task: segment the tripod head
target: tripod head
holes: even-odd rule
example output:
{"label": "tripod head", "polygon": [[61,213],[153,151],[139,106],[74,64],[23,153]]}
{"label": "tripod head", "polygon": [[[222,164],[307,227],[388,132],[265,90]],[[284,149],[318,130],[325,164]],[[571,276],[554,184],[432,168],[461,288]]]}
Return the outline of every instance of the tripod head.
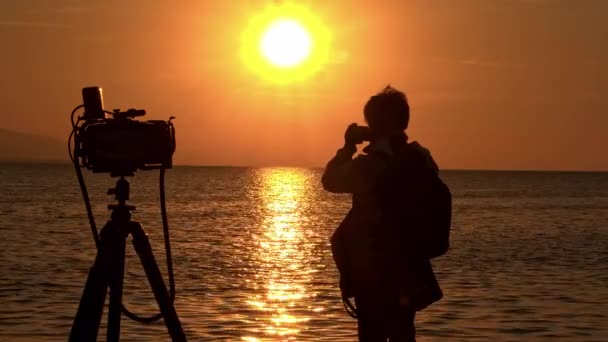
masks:
{"label": "tripod head", "polygon": [[112,214],[112,218],[116,220],[119,219],[126,219],[126,221],[130,220],[130,211],[136,210],[136,207],[132,205],[127,205],[127,201],[129,200],[130,196],[130,185],[127,179],[122,175],[117,181],[115,187],[108,189],[107,194],[109,195],[113,195],[118,202],[118,204],[112,204],[108,205],[108,209],[113,210]]}

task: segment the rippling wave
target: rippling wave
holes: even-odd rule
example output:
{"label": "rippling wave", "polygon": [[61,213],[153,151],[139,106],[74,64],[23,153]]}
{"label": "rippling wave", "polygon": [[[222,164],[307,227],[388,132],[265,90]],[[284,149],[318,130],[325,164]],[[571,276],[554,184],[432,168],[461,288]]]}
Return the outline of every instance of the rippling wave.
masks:
{"label": "rippling wave", "polygon": [[[191,341],[356,341],[356,323],[342,309],[328,238],[350,206],[348,196],[328,194],[319,187],[321,170],[286,168],[238,168],[178,167],[167,173],[168,205],[177,287],[176,308],[188,337]],[[417,316],[418,341],[469,341],[473,340],[520,341],[608,341],[608,173],[487,172],[446,171],[444,177],[454,193],[454,226],[451,252],[433,262],[446,297]],[[0,317],[0,341],[66,341],[95,250],[73,169],[65,165],[4,165],[0,171]],[[156,173],[140,172],[132,179],[131,202],[138,206],[133,216],[144,225],[165,275]],[[124,300],[132,311],[154,314],[157,308],[134,250],[128,244]],[[170,339],[162,322],[143,326],[123,318],[121,334],[123,341],[164,341]],[[106,189],[113,186],[113,180],[103,175],[86,175],[99,227],[108,219]],[[102,322],[100,340],[106,331]]]}

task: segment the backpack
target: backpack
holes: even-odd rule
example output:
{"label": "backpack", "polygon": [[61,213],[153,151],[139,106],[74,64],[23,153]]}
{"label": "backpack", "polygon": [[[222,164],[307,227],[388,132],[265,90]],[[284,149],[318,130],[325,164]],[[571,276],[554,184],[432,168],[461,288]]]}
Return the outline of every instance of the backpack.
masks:
{"label": "backpack", "polygon": [[426,195],[423,199],[423,213],[421,223],[418,227],[416,240],[418,245],[418,251],[423,258],[427,259],[432,259],[444,255],[448,250],[450,245],[449,243],[451,226],[452,208],[452,198],[451,193],[447,185],[442,181],[438,175],[434,175],[431,179],[430,186]]}
{"label": "backpack", "polygon": [[436,172],[418,167],[420,162],[417,157],[393,158],[382,156],[388,165],[388,174],[385,174],[382,182],[384,189],[381,196],[385,198],[389,216],[397,228],[403,231],[402,236],[409,241],[407,247],[416,257],[429,260],[444,255],[449,250],[452,210],[452,196],[449,189]]}

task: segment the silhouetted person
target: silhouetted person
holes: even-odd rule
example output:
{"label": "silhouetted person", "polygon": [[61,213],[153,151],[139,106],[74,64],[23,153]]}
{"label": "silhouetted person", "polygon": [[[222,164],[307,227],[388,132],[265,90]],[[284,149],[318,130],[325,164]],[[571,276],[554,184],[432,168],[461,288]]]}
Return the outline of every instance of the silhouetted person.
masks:
{"label": "silhouetted person", "polygon": [[[322,179],[323,187],[332,193],[353,193],[352,208],[331,238],[333,255],[340,273],[340,286],[345,303],[354,296],[358,321],[358,333],[360,341],[415,341],[414,314],[441,298],[442,294],[429,261],[420,250],[418,233],[421,219],[422,198],[438,177],[438,168],[428,151],[416,142],[409,143],[405,133],[409,120],[409,106],[405,94],[387,85],[383,91],[371,97],[364,108],[364,117],[370,128],[350,124],[345,133],[345,144],[328,164]],[[355,159],[356,145],[368,139],[371,143]]]}

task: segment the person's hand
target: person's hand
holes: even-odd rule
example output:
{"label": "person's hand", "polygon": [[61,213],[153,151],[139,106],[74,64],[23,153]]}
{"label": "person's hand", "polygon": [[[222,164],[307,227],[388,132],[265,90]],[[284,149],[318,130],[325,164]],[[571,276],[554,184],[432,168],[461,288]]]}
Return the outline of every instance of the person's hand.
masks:
{"label": "person's hand", "polygon": [[351,123],[347,128],[344,136],[345,142],[345,146],[351,148],[355,148],[357,144],[359,144],[363,143],[363,140],[361,136],[360,131],[356,123]]}

